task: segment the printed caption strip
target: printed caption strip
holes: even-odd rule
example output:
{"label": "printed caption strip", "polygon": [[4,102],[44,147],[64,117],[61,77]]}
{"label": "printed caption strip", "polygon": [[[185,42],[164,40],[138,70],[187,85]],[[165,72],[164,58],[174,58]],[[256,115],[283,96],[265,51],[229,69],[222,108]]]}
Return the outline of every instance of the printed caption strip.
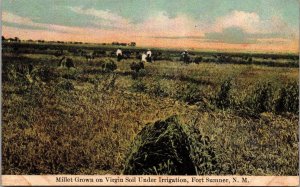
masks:
{"label": "printed caption strip", "polygon": [[112,186],[118,185],[123,186],[134,186],[138,185],[147,186],[299,186],[299,176],[144,176],[108,175],[37,175],[2,175],[2,186],[32,186],[41,185],[45,186],[49,185],[54,186]]}

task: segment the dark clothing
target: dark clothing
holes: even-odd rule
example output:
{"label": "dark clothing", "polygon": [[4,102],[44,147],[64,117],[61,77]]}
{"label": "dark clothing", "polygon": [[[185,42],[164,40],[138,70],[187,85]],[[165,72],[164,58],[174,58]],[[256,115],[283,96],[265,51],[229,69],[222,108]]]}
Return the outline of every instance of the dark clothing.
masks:
{"label": "dark clothing", "polygon": [[184,63],[189,63],[190,62],[190,58],[188,53],[187,52],[183,52],[182,56]]}
{"label": "dark clothing", "polygon": [[150,55],[148,54],[146,58],[147,62],[152,62],[152,59]]}
{"label": "dark clothing", "polygon": [[117,59],[117,61],[121,61],[122,59],[122,55],[120,54],[118,54]]}

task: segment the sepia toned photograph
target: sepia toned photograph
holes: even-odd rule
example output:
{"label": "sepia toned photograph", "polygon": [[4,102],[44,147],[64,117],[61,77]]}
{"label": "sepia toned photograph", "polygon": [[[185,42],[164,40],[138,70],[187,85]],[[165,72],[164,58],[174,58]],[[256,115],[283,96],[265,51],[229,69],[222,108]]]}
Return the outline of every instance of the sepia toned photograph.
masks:
{"label": "sepia toned photograph", "polygon": [[[2,48],[2,86],[2,175],[110,175],[106,182],[115,182],[117,176],[143,176],[131,179],[156,183],[146,176],[298,176],[299,160],[298,144],[299,140],[298,126],[299,118],[299,0],[85,0],[3,0],[1,8]],[[197,182],[201,178],[175,179],[180,182]],[[58,177],[55,182],[74,182],[65,177]],[[205,182],[220,182],[207,177]],[[165,177],[166,182],[172,179]],[[249,182],[243,178],[242,182]]]}

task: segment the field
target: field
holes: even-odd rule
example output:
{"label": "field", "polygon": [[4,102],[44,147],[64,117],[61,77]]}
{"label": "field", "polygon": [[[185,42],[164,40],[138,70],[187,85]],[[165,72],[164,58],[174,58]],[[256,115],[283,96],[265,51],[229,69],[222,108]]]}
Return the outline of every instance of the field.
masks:
{"label": "field", "polygon": [[[214,53],[210,52],[195,52],[191,55],[194,60],[198,58],[198,62],[186,64],[180,61],[180,51],[155,49],[153,54],[158,54],[154,62],[145,64],[145,69],[135,73],[130,69],[131,62],[138,62],[134,53],[118,63],[112,53],[115,49],[111,47],[96,46],[35,44],[7,44],[3,45],[2,58],[2,174],[121,174],[133,140],[145,125],[177,114],[183,124],[194,126],[210,139],[221,167],[220,175],[298,175],[298,120],[299,86],[298,57],[294,55]],[[62,56],[70,58],[75,63],[75,68],[58,67],[57,65]],[[98,56],[91,60],[87,60],[82,51],[98,51]],[[113,59],[118,69],[106,68],[102,65]],[[138,48],[123,48],[136,53],[144,49]]]}

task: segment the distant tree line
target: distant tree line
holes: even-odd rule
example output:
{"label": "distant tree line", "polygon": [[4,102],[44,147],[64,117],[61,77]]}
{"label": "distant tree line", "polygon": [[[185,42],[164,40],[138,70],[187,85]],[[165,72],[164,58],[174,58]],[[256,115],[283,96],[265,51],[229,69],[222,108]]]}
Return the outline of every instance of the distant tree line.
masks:
{"label": "distant tree line", "polygon": [[[69,41],[51,41],[39,40],[35,40],[29,39],[27,40],[22,40],[22,41],[26,42],[35,43],[52,43],[69,44],[91,44],[87,42]],[[116,42],[112,42],[111,45],[121,46],[136,46],[136,42],[124,43]],[[17,37],[11,38],[5,38],[3,35],[2,37],[2,41],[7,42],[19,42],[20,44],[21,40],[21,39]],[[101,43],[101,45],[110,45],[109,43]],[[96,44],[98,44],[97,42]]]}
{"label": "distant tree line", "polygon": [[136,42],[125,43],[113,42],[112,41],[112,45],[121,46],[136,46]]}
{"label": "distant tree line", "polygon": [[15,42],[21,42],[21,41],[18,37],[10,38],[5,38],[3,35],[2,37],[2,41]]}

